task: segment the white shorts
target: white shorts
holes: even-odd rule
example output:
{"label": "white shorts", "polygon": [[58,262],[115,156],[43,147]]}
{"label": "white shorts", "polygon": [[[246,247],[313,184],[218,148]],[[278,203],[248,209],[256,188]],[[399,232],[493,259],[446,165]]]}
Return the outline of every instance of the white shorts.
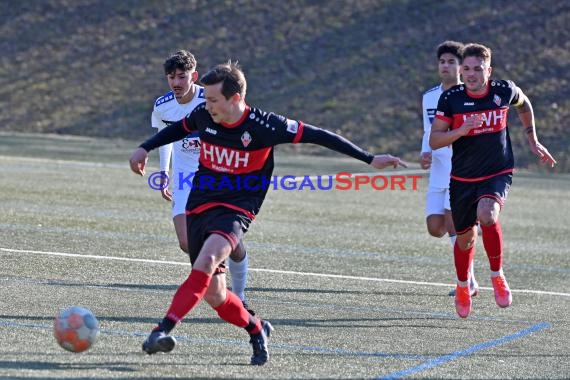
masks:
{"label": "white shorts", "polygon": [[449,188],[442,188],[428,187],[426,195],[426,200],[425,213],[426,217],[432,215],[444,215],[446,210],[450,210]]}
{"label": "white shorts", "polygon": [[185,214],[188,197],[190,193],[190,188],[183,188],[182,190],[178,190],[173,191],[172,196],[172,217],[177,216],[175,215]]}

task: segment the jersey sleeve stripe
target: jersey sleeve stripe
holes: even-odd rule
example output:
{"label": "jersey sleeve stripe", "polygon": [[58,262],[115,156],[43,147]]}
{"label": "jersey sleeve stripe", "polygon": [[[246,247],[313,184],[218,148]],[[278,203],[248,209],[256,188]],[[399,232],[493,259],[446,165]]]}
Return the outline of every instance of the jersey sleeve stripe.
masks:
{"label": "jersey sleeve stripe", "polygon": [[304,126],[303,122],[299,121],[299,126],[296,134],[292,142],[294,144],[296,144],[301,140],[303,132]]}
{"label": "jersey sleeve stripe", "polygon": [[446,122],[451,123],[449,124],[453,123],[453,119],[442,115],[436,115],[435,118],[439,119]]}
{"label": "jersey sleeve stripe", "polygon": [[185,118],[183,119],[182,120],[182,125],[185,131],[188,131],[186,132],[190,133],[193,131],[189,129],[186,122],[186,118]]}

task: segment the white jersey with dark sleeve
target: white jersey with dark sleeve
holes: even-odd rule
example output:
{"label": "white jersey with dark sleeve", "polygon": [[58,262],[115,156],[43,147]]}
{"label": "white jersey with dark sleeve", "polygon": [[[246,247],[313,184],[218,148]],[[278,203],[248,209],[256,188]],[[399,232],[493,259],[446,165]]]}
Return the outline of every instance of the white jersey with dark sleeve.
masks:
{"label": "white jersey with dark sleeve", "polygon": [[431,152],[432,156],[432,161],[430,169],[429,186],[433,188],[445,189],[449,187],[449,180],[451,169],[451,164],[452,150],[451,146],[443,147],[432,151],[429,145],[429,139],[431,131],[431,126],[436,114],[438,101],[440,96],[443,92],[443,87],[441,84],[428,90],[423,94],[422,101],[423,126],[424,132],[422,142],[422,153],[427,152]]}
{"label": "white jersey with dark sleeve", "polygon": [[[178,173],[193,173],[197,170],[200,150],[200,142],[197,132],[191,132],[178,141],[161,147],[160,150],[160,170],[168,172],[171,156],[172,158],[172,173],[171,178],[175,179],[178,178]],[[152,114],[152,127],[156,128],[160,131],[169,125],[182,119],[205,101],[203,90],[201,86],[193,84],[194,90],[194,97],[190,102],[183,104],[178,103],[172,91],[167,93],[156,100]]]}

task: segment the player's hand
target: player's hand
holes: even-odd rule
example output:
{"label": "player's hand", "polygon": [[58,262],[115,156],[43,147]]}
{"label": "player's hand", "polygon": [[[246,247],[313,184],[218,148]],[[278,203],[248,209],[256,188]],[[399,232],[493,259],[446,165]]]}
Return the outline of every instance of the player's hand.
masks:
{"label": "player's hand", "polygon": [[538,157],[543,164],[550,164],[551,167],[555,167],[554,166],[557,162],[546,148],[540,142],[536,141],[535,143],[531,143],[530,146],[531,151]]}
{"label": "player's hand", "polygon": [[161,190],[162,197],[166,200],[168,201],[172,201],[172,194],[168,188],[169,187],[166,187]]}
{"label": "player's hand", "polygon": [[370,165],[377,169],[382,169],[391,166],[396,169],[399,166],[406,168],[408,167],[407,163],[397,157],[393,156],[389,154],[384,154],[382,155],[376,155]]}
{"label": "player's hand", "polygon": [[145,174],[145,170],[146,164],[148,160],[148,152],[139,146],[132,154],[129,160],[131,170],[135,173],[142,176]]}
{"label": "player's hand", "polygon": [[471,130],[481,127],[483,123],[483,119],[482,115],[478,114],[470,116],[466,119],[460,128],[458,128],[458,131],[461,136],[465,136],[468,135]]}
{"label": "player's hand", "polygon": [[419,160],[418,160],[422,169],[428,169],[431,167],[432,157],[432,153],[430,152],[422,152],[419,157]]}

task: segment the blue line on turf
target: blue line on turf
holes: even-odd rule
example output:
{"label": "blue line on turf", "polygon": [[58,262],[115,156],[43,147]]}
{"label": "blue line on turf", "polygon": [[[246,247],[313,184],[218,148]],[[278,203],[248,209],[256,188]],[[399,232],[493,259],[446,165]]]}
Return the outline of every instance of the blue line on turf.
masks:
{"label": "blue line on turf", "polygon": [[399,371],[377,378],[377,380],[391,380],[400,379],[446,363],[462,357],[470,355],[477,351],[496,346],[501,345],[541,330],[552,327],[549,323],[543,322],[522,330],[521,330],[513,334],[502,337],[498,339],[478,344],[452,353],[428,360],[416,366]]}

